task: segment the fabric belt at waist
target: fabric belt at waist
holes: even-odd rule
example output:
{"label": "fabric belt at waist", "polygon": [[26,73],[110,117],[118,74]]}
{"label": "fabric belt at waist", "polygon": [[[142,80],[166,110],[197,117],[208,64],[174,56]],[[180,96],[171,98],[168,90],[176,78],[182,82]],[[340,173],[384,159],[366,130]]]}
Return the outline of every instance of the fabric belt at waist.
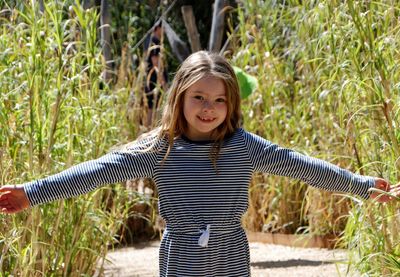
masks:
{"label": "fabric belt at waist", "polygon": [[208,247],[208,243],[211,231],[214,234],[227,234],[240,231],[242,228],[240,224],[222,225],[218,224],[212,225],[214,224],[208,224],[203,228],[201,228],[197,229],[197,231],[193,228],[189,228],[185,230],[181,228],[175,228],[167,224],[166,229],[167,232],[174,235],[200,235],[198,241],[198,245],[202,247]]}

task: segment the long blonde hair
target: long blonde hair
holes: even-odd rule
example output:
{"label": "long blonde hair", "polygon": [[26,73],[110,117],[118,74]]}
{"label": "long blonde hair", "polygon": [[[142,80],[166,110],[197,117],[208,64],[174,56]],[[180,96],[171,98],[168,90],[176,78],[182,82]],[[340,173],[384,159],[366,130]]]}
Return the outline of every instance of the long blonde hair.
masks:
{"label": "long blonde hair", "polygon": [[210,154],[211,160],[215,166],[220,147],[223,139],[233,134],[236,129],[240,126],[241,111],[240,106],[240,93],[237,79],[233,69],[229,63],[221,56],[215,53],[204,51],[200,51],[192,54],[181,64],[173,80],[170,88],[168,92],[168,97],[163,112],[161,120],[161,125],[159,129],[159,137],[168,138],[168,148],[164,160],[166,159],[173,146],[174,139],[187,131],[188,125],[183,113],[184,95],[188,88],[196,82],[205,77],[210,76],[218,78],[222,80],[225,86],[227,101],[227,115],[225,121],[215,129],[213,135],[215,142],[213,149]]}

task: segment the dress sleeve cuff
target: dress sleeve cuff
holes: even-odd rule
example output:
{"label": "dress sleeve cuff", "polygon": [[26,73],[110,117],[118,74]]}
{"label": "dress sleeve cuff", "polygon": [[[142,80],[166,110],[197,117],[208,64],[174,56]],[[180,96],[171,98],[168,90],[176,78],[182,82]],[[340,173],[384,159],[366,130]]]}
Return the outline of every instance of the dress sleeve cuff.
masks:
{"label": "dress sleeve cuff", "polygon": [[370,176],[355,175],[355,177],[354,177],[351,185],[350,192],[358,195],[362,198],[365,199],[369,199],[371,194],[371,188],[375,187],[375,178]]}
{"label": "dress sleeve cuff", "polygon": [[38,193],[37,192],[39,184],[38,181],[34,181],[26,183],[23,186],[24,190],[29,201],[30,207],[33,207],[41,203],[41,202],[38,197]]}

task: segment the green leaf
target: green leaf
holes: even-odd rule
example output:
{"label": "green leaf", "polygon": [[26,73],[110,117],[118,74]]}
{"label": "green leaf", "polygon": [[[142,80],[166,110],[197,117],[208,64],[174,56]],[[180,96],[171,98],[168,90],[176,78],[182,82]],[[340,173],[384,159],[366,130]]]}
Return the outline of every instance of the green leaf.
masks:
{"label": "green leaf", "polygon": [[258,81],[256,77],[253,76],[246,73],[240,68],[233,66],[233,68],[237,77],[239,83],[241,98],[244,99],[246,98],[254,92],[258,85]]}

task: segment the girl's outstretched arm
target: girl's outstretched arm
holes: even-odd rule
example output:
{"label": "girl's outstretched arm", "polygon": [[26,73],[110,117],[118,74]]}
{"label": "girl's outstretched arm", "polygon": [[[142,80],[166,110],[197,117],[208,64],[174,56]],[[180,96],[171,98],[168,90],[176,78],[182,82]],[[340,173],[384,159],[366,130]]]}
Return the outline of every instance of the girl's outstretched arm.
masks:
{"label": "girl's outstretched arm", "polygon": [[29,201],[22,185],[5,185],[7,186],[0,187],[0,212],[10,214],[19,212],[29,207]]}
{"label": "girl's outstretched arm", "polygon": [[313,186],[324,190],[349,193],[358,195],[365,199],[374,199],[380,202],[386,202],[399,197],[399,186],[391,187],[388,181],[377,177],[359,175],[322,160],[303,155],[295,151],[281,147],[254,134],[243,131],[243,137],[249,155],[249,159],[252,164],[255,171],[299,179]]}
{"label": "girl's outstretched arm", "polygon": [[59,173],[46,178],[19,185],[7,185],[0,188],[0,212],[9,213],[15,213],[21,211],[26,208],[60,199],[64,199],[73,197],[90,192],[102,185],[118,183],[126,180],[146,177],[151,178],[153,174],[154,169],[158,163],[159,152],[154,149],[146,151],[150,145],[142,142],[132,144],[128,150],[109,153],[97,159],[81,163]]}

